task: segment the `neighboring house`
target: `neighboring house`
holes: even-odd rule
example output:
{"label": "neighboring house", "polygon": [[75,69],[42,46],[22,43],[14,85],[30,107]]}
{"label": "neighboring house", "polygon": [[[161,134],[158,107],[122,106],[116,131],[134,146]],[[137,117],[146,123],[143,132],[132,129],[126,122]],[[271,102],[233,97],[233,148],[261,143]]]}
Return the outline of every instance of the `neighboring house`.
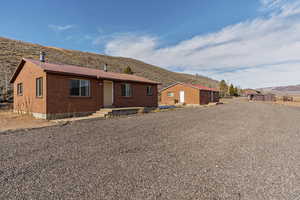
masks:
{"label": "neighboring house", "polygon": [[160,89],[161,97],[161,104],[170,105],[179,104],[200,105],[207,104],[211,102],[218,102],[219,100],[219,90],[211,88],[210,88],[196,84],[176,83],[174,84],[169,86],[161,90]]}
{"label": "neighboring house", "polygon": [[10,82],[14,84],[14,110],[16,111],[32,113],[36,117],[46,119],[62,118],[77,115],[87,115],[97,111],[102,108],[107,107],[158,107],[158,91],[157,87],[158,83],[139,76],[109,72],[100,70],[69,65],[53,64],[31,59],[22,59]]}
{"label": "neighboring house", "polygon": [[249,100],[258,101],[276,101],[276,96],[275,94],[267,93],[269,94],[264,94],[258,93],[260,94],[255,94],[250,96],[249,98],[248,96]]}

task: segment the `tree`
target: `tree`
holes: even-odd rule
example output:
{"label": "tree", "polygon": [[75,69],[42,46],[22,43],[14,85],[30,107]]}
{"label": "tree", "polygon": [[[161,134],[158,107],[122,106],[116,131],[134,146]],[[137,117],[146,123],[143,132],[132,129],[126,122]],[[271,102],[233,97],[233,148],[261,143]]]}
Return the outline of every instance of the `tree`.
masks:
{"label": "tree", "polygon": [[238,87],[234,87],[234,96],[238,97],[239,95],[239,91]]}
{"label": "tree", "polygon": [[124,73],[127,74],[134,74],[134,73],[130,67],[131,66],[127,66],[124,70]]}
{"label": "tree", "polygon": [[232,83],[229,88],[229,95],[231,96],[235,96],[235,89]]}
{"label": "tree", "polygon": [[228,93],[228,86],[226,82],[224,81],[226,80],[222,80],[222,82],[221,80],[219,84],[220,92],[220,96],[223,97],[227,95]]}

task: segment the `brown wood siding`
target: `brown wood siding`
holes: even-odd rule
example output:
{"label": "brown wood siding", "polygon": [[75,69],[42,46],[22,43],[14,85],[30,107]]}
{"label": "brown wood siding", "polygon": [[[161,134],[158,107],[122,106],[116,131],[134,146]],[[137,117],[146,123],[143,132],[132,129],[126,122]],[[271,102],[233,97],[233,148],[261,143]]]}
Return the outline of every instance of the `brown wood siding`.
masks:
{"label": "brown wood siding", "polygon": [[[114,101],[113,105],[116,107],[157,107],[158,105],[158,92],[157,85],[155,84],[140,83],[128,82],[114,81]],[[130,97],[123,97],[121,94],[121,85],[125,83],[127,83],[131,84],[132,88],[132,96]],[[150,86],[150,84],[153,88],[153,95],[151,96],[147,96],[147,86]]]}
{"label": "brown wood siding", "polygon": [[[63,75],[47,73],[47,78],[47,113],[52,114],[64,113],[83,112],[93,112],[99,110],[103,105],[103,87],[102,80],[93,79],[84,77]],[[90,80],[91,88],[90,93],[90,97],[74,97],[70,96],[70,79],[79,79]]]}
{"label": "brown wood siding", "polygon": [[200,93],[200,104],[202,105],[204,104],[208,104],[211,100],[211,91],[201,90]]}
{"label": "brown wood siding", "polygon": [[210,91],[202,90],[200,92],[200,104],[202,105],[207,104],[211,102],[219,102],[219,92],[214,91]]}
{"label": "brown wood siding", "polygon": [[[161,92],[161,104],[172,105],[174,105],[175,101],[178,102],[179,102],[179,93],[180,91],[184,91],[185,93],[185,103],[188,104],[199,104],[200,102],[200,96],[199,89],[194,88],[185,86],[180,84],[178,84],[166,89]],[[174,96],[173,97],[169,97],[168,94],[169,92],[173,92],[174,94]]]}
{"label": "brown wood siding", "polygon": [[[26,62],[14,82],[14,110],[19,111],[32,112],[37,113],[41,113],[45,114],[46,112],[46,100],[47,96],[46,87],[47,87],[46,80],[46,74],[42,69],[31,63],[27,62]],[[41,76],[43,79],[43,96],[41,97],[36,97],[36,78],[40,78]],[[18,97],[17,92],[17,85],[20,83],[24,84],[23,85],[23,95]]]}

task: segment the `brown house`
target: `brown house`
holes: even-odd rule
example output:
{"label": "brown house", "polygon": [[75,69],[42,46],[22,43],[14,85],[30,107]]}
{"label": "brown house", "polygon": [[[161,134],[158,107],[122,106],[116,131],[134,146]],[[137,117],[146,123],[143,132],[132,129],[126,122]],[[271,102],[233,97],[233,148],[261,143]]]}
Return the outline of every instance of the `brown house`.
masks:
{"label": "brown house", "polygon": [[171,86],[165,88],[160,91],[161,95],[161,104],[172,105],[179,103],[180,104],[196,105],[200,105],[207,104],[211,102],[219,102],[219,91],[216,89],[210,88],[196,84],[176,83],[172,85],[169,85]]}
{"label": "brown house", "polygon": [[16,111],[32,113],[37,118],[49,119],[90,114],[97,111],[102,108],[107,107],[157,107],[158,95],[157,87],[158,83],[139,76],[123,74],[88,68],[69,65],[53,64],[42,61],[27,59],[22,59],[10,82],[14,84],[14,110]]}

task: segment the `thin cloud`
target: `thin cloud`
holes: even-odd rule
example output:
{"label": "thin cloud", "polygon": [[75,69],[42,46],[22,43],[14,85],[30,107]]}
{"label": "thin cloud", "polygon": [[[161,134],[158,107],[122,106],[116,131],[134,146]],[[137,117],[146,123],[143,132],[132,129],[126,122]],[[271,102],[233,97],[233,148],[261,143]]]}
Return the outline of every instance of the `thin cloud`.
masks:
{"label": "thin cloud", "polygon": [[66,31],[74,28],[76,26],[72,25],[63,25],[65,26],[55,25],[52,24],[47,26],[54,31],[59,32]]}
{"label": "thin cloud", "polygon": [[264,6],[272,6],[275,10],[267,17],[259,17],[253,20],[245,21],[224,28],[217,32],[204,35],[200,35],[180,42],[174,45],[166,47],[160,47],[161,42],[159,37],[155,37],[148,35],[142,35],[130,34],[117,36],[108,41],[105,46],[105,53],[110,55],[119,56],[130,57],[138,59],[176,71],[180,68],[182,72],[189,73],[199,73],[219,79],[225,79],[244,87],[259,87],[276,85],[281,84],[300,84],[300,78],[294,74],[300,74],[300,63],[294,63],[292,62],[299,59],[300,43],[300,13],[299,2],[282,0],[278,1],[264,0]]}
{"label": "thin cloud", "polygon": [[262,9],[273,9],[277,7],[278,7],[284,3],[285,3],[285,0],[260,0],[262,7]]}

